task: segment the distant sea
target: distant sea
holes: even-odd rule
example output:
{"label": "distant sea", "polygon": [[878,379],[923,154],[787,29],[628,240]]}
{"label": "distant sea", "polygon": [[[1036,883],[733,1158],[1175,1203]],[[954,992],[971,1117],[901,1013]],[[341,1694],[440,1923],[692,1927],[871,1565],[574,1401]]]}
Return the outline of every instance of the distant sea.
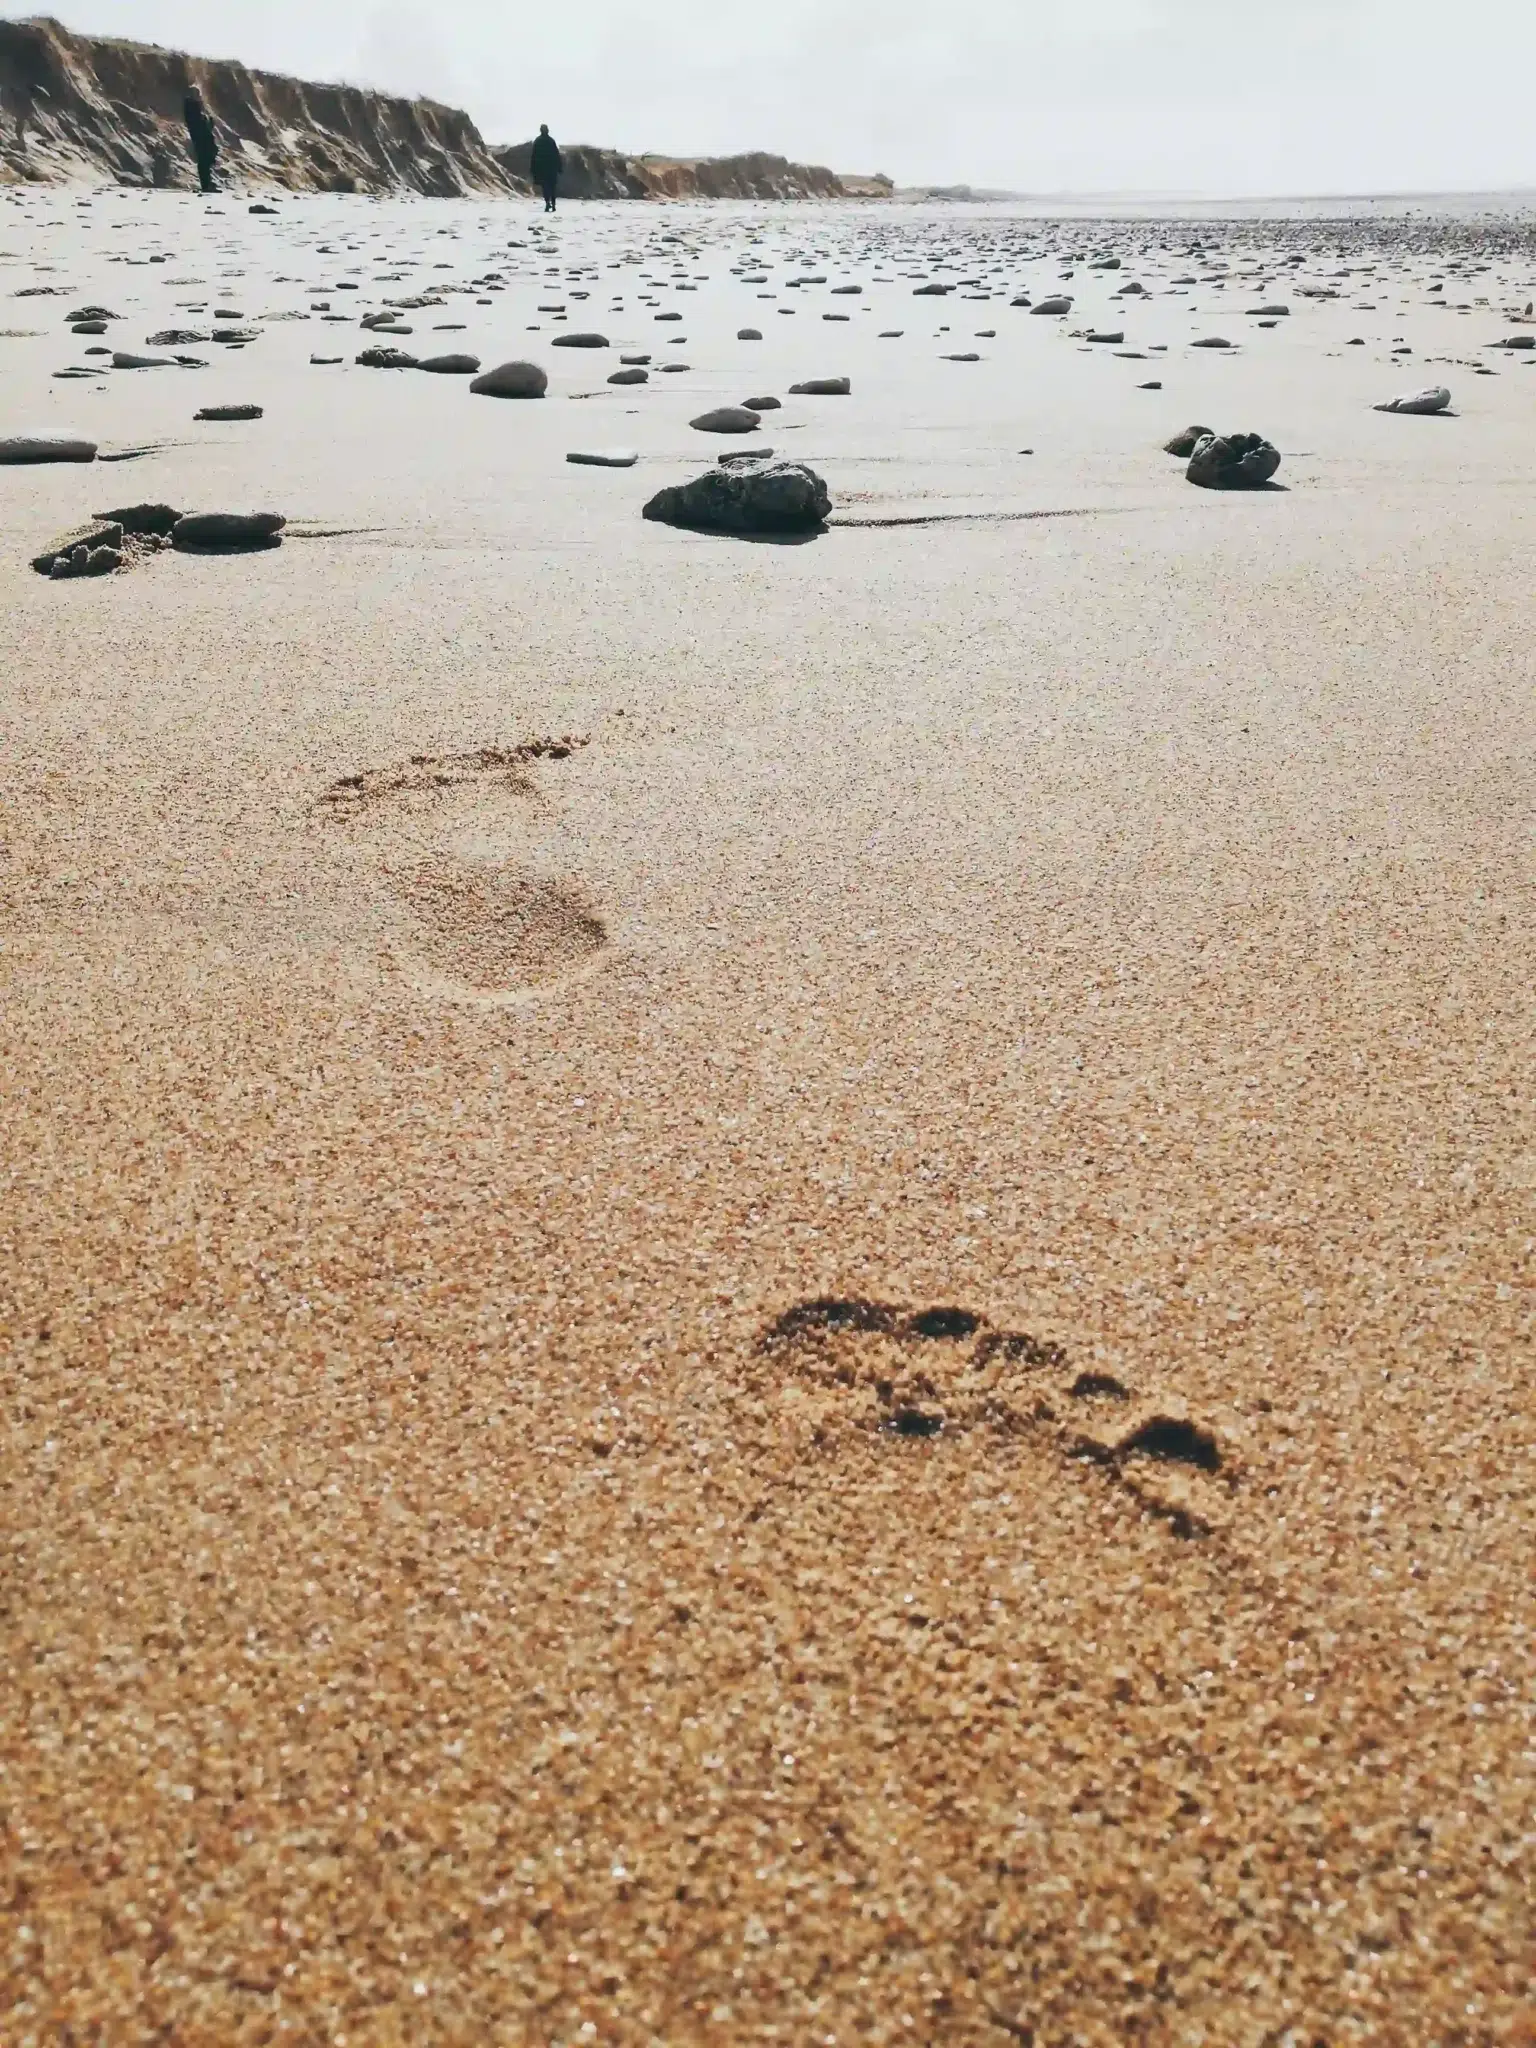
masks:
{"label": "distant sea", "polygon": [[1046,219],[1259,220],[1452,218],[1465,221],[1536,219],[1536,187],[1508,191],[1218,198],[1150,194],[976,194],[969,198],[930,199],[923,191],[899,191],[897,202],[954,210],[982,209],[1021,217]]}

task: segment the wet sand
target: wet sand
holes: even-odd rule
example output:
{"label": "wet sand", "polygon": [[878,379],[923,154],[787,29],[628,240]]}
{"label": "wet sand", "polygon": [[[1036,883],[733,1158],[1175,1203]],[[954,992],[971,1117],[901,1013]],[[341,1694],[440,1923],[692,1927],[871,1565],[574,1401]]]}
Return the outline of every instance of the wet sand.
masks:
{"label": "wet sand", "polygon": [[[1532,2039],[1532,969],[1536,367],[1503,346],[1536,288],[1536,246],[1518,222],[1044,223],[990,210],[589,207],[560,214],[552,248],[521,208],[313,200],[258,218],[168,195],[23,192],[0,208],[0,430],[76,427],[137,461],[0,471],[5,1439],[4,2038],[8,2043],[599,2043],[1478,2044]],[[687,421],[755,393],[784,398],[758,437],[828,478],[833,528],[793,547],[684,534],[641,521],[643,500],[731,449]],[[285,512],[283,547],[55,585],[26,566],[50,534],[106,507],[162,497],[185,509]],[[399,315],[423,344],[544,364],[548,399],[496,403],[453,379],[357,368],[359,313],[496,271],[503,282]],[[64,314],[105,305],[112,348],[229,307],[261,338],[203,368],[53,378],[83,356]],[[1277,491],[1198,492],[1161,443],[1192,422],[1265,432],[1285,454]],[[1386,417],[1373,403],[1430,382],[1452,388],[1452,418]],[[622,349],[691,364],[638,390],[607,386]],[[632,471],[568,466],[569,450],[635,447]],[[790,398],[792,381],[847,374],[848,399]],[[250,400],[262,421],[194,425],[197,408]],[[613,346],[567,352],[549,304]],[[1072,335],[1113,322],[1140,361]],[[1061,321],[1010,304],[1069,291]]]}

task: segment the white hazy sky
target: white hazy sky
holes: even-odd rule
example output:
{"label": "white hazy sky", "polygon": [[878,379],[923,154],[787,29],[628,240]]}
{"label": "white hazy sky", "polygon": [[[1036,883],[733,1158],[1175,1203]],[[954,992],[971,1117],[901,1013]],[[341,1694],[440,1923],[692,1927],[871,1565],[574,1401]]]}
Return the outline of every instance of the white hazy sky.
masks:
{"label": "white hazy sky", "polygon": [[429,95],[468,108],[491,141],[524,139],[545,119],[560,139],[695,155],[759,147],[849,170],[886,170],[902,182],[966,182],[1029,191],[1175,191],[1223,196],[1536,187],[1536,0],[1059,0],[585,0],[541,6],[515,0],[62,0],[56,11],[74,29],[134,37],[282,71]]}

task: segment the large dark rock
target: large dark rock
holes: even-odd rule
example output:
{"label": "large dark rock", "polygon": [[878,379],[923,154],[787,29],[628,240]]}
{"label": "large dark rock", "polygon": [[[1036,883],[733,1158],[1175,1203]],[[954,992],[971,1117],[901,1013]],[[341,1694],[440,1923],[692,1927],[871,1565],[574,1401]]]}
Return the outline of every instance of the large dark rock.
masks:
{"label": "large dark rock", "polygon": [[125,535],[168,537],[184,514],[178,510],[162,503],[143,503],[114,509],[95,515],[99,520],[115,523]]}
{"label": "large dark rock", "polygon": [[696,431],[724,434],[743,434],[757,431],[761,423],[757,411],[745,407],[723,406],[711,410],[689,422]]}
{"label": "large dark rock", "polygon": [[69,462],[89,463],[96,460],[98,443],[78,436],[49,432],[0,438],[0,465],[24,465]]}
{"label": "large dark rock", "polygon": [[418,358],[408,352],[391,347],[369,347],[360,352],[356,359],[359,365],[378,369],[393,370],[415,369],[420,367]]}
{"label": "large dark rock", "polygon": [[605,349],[611,346],[608,338],[596,332],[573,332],[559,335],[553,338],[551,345],[560,348]]}
{"label": "large dark rock", "polygon": [[1280,452],[1257,434],[1237,434],[1224,437],[1208,434],[1196,444],[1186,476],[1190,482],[1206,488],[1223,489],[1260,489],[1273,478],[1281,463]]}
{"label": "large dark rock", "polygon": [[811,395],[844,396],[851,394],[851,380],[846,377],[813,379],[791,385],[790,389],[791,395]]}
{"label": "large dark rock", "polygon": [[543,399],[548,389],[548,375],[540,366],[524,361],[511,361],[503,364],[476,377],[470,388],[472,393],[511,399]]}
{"label": "large dark rock", "polygon": [[286,520],[283,516],[269,513],[245,514],[210,513],[186,515],[172,528],[172,544],[178,551],[201,552],[249,552],[278,546]]}
{"label": "large dark rock", "polygon": [[422,371],[440,375],[461,375],[473,376],[480,371],[480,358],[470,354],[448,353],[423,359],[418,366]]}
{"label": "large dark rock", "polygon": [[688,483],[660,490],[644,507],[644,518],[685,528],[741,534],[786,534],[815,532],[823,526],[832,506],[824,479],[802,464],[767,457],[712,469]]}

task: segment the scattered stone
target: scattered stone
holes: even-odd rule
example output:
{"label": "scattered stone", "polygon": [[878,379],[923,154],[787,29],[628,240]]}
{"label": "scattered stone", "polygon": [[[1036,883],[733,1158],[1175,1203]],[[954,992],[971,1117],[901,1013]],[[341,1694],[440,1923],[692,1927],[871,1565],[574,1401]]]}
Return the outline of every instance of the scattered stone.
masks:
{"label": "scattered stone", "polygon": [[940,359],[958,363],[976,363],[982,360],[981,356],[976,353],[952,353],[944,356]]}
{"label": "scattered stone", "polygon": [[512,361],[503,364],[477,377],[470,387],[472,393],[509,399],[543,399],[549,386],[547,374],[540,366],[524,361]]}
{"label": "scattered stone", "polygon": [[1527,351],[1536,350],[1536,335],[1522,335],[1508,336],[1502,340],[1502,346],[1507,349],[1519,351]]}
{"label": "scattered stone", "polygon": [[795,384],[790,387],[791,395],[844,396],[851,395],[851,381],[848,377],[814,379]]}
{"label": "scattered stone", "polygon": [[1212,430],[1203,426],[1192,426],[1165,444],[1165,452],[1186,461],[1191,458],[1198,443],[1212,434]]}
{"label": "scattered stone", "polygon": [[204,407],[195,416],[196,421],[229,422],[259,420],[264,416],[264,410],[260,405],[231,405]]}
{"label": "scattered stone", "polygon": [[610,385],[623,386],[645,385],[649,379],[649,370],[637,366],[622,369],[610,375],[607,380]]}
{"label": "scattered stone", "polygon": [[738,341],[751,342],[763,340],[763,333],[757,329],[748,327],[738,330],[737,337]]}
{"label": "scattered stone", "polygon": [[935,282],[918,287],[913,295],[921,297],[943,297],[953,290],[952,286]]}
{"label": "scattered stone", "polygon": [[76,436],[57,433],[43,433],[0,438],[0,465],[28,465],[67,462],[88,463],[96,460],[98,443]]}
{"label": "scattered stone", "polygon": [[560,348],[605,349],[611,345],[607,337],[595,332],[571,332],[554,337],[551,345]]}
{"label": "scattered stone", "polygon": [[695,430],[713,433],[737,434],[757,431],[761,424],[758,412],[745,406],[725,406],[715,408],[692,420],[690,424]]}
{"label": "scattered stone", "polygon": [[572,464],[610,468],[627,468],[635,466],[638,461],[638,452],[633,450],[616,449],[612,450],[587,450],[569,451],[566,458],[567,462]]}
{"label": "scattered stone", "polygon": [[121,523],[107,516],[98,516],[88,524],[80,526],[58,537],[32,559],[31,567],[42,575],[53,575],[57,562],[79,555],[83,562],[92,550],[121,550],[125,530]]}
{"label": "scattered stone", "polygon": [[714,468],[688,483],[660,490],[644,507],[645,519],[692,529],[743,534],[779,534],[815,532],[824,524],[832,507],[825,481],[805,465],[768,458]]}
{"label": "scattered stone", "polygon": [[685,362],[674,361],[658,366],[661,374],[678,374],[688,372],[692,366]]}
{"label": "scattered stone", "polygon": [[125,351],[114,351],[111,364],[115,370],[138,370],[156,367],[177,367],[177,359],[172,356],[147,356]]}
{"label": "scattered stone", "polygon": [[1163,387],[1161,380],[1151,380],[1138,386],[1139,389],[1150,391],[1161,391]]}
{"label": "scattered stone", "polygon": [[71,330],[74,335],[83,337],[101,335],[107,331],[107,322],[103,320],[89,320],[73,323]]}
{"label": "scattered stone", "polygon": [[371,347],[362,351],[356,358],[356,362],[361,366],[385,370],[397,370],[416,369],[420,367],[419,359],[410,353],[391,347]]}
{"label": "scattered stone", "polygon": [[171,533],[172,545],[179,551],[208,552],[244,552],[272,548],[280,545],[281,533],[287,522],[283,516],[267,513],[249,514],[208,513],[186,515],[177,521]]}
{"label": "scattered stone", "polygon": [[1278,450],[1260,436],[1239,434],[1223,437],[1208,433],[1196,444],[1186,473],[1190,482],[1206,488],[1225,489],[1253,489],[1267,485],[1278,469],[1282,459]]}
{"label": "scattered stone", "polygon": [[1233,345],[1230,341],[1222,337],[1208,337],[1194,340],[1190,345],[1194,348],[1223,350],[1230,349]]}
{"label": "scattered stone", "polygon": [[210,335],[199,331],[171,328],[153,334],[147,338],[147,347],[176,349],[205,344],[210,340]]}
{"label": "scattered stone", "polygon": [[1060,317],[1070,313],[1074,302],[1071,296],[1057,295],[1043,299],[1030,308],[1032,315],[1039,316]]}
{"label": "scattered stone", "polygon": [[1123,330],[1102,332],[1089,329],[1084,338],[1090,344],[1121,345],[1126,338]]}
{"label": "scattered stone", "polygon": [[727,467],[747,463],[759,462],[771,458],[775,451],[770,447],[759,446],[749,450],[733,450],[725,452],[717,457],[718,464]]}
{"label": "scattered stone", "polygon": [[755,412],[760,413],[782,409],[780,400],[776,397],[769,395],[747,398],[743,403],[744,407]]}
{"label": "scattered stone", "polygon": [[621,354],[620,360],[622,365],[628,367],[641,367],[648,366],[653,360],[652,355],[647,354]]}
{"label": "scattered stone", "polygon": [[340,356],[326,356],[313,353],[310,358],[310,366],[333,366],[340,365],[345,359]]}
{"label": "scattered stone", "polygon": [[437,375],[474,376],[481,368],[481,359],[473,355],[460,353],[447,353],[424,359],[417,366],[423,371]]}
{"label": "scattered stone", "polygon": [[[69,324],[73,326],[83,323],[115,321],[121,317],[110,309],[94,305],[90,305],[79,309],[66,317]],[[16,295],[20,297],[29,296],[24,292]]]}
{"label": "scattered stone", "polygon": [[876,338],[883,339],[892,339],[903,338],[904,330],[888,330],[883,332]]}
{"label": "scattered stone", "polygon": [[1431,387],[1414,393],[1402,394],[1389,401],[1379,403],[1372,409],[1389,413],[1427,415],[1443,413],[1451,404],[1451,393],[1446,387]]}

